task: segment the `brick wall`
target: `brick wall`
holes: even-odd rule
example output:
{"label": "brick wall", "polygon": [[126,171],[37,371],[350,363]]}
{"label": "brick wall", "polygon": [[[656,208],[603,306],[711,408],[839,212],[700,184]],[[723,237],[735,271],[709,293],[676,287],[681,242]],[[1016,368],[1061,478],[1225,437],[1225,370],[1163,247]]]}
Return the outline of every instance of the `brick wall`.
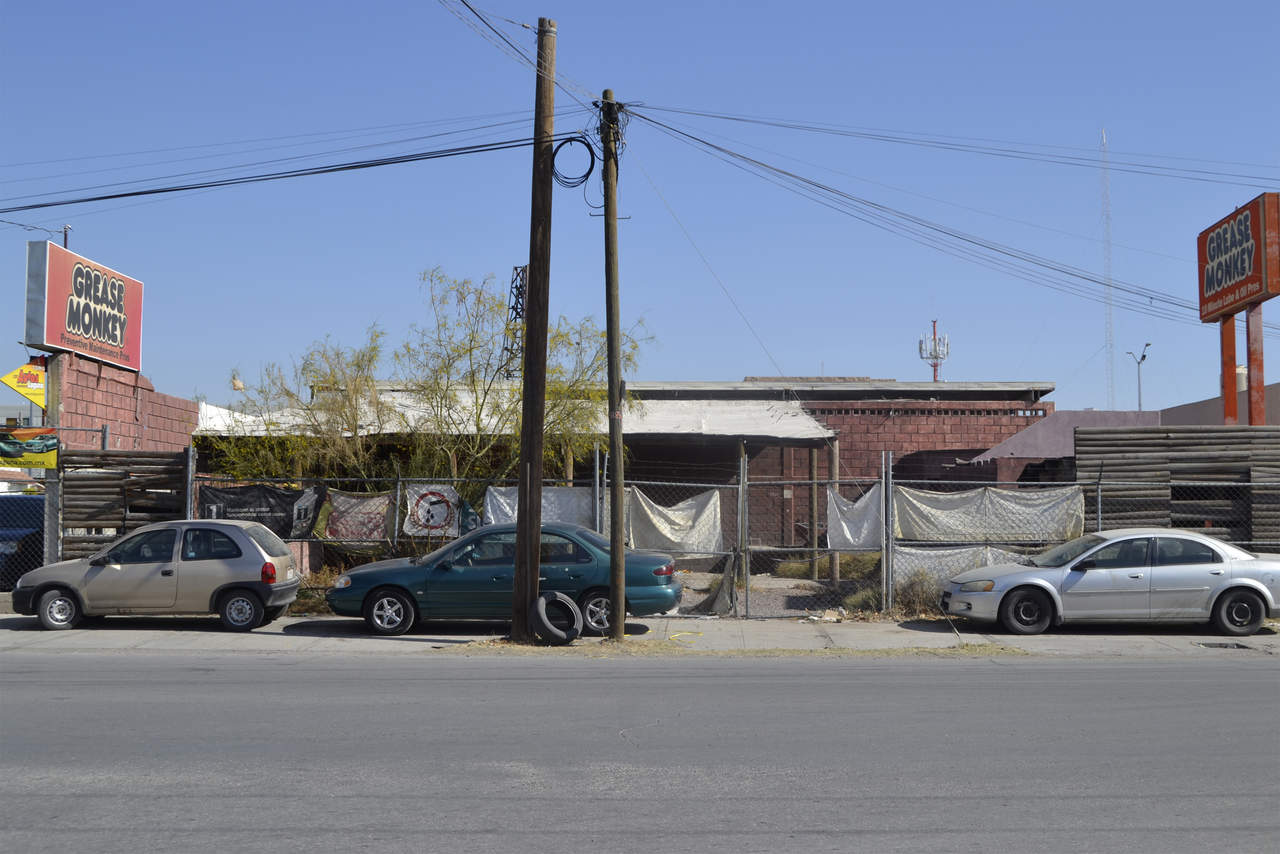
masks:
{"label": "brick wall", "polygon": [[[60,355],[62,370],[60,426],[98,430],[105,424],[108,428],[108,447],[114,450],[180,451],[189,445],[191,434],[198,424],[198,403],[156,392],[151,382],[139,374],[69,354]],[[101,448],[101,436],[77,430],[64,432],[60,440],[69,448]]]}
{"label": "brick wall", "polygon": [[[893,451],[895,460],[920,451],[961,451],[986,450],[1016,434],[1053,411],[1053,403],[1043,402],[1032,405],[1014,401],[905,401],[806,402],[805,407],[814,418],[837,433],[840,444],[840,477],[874,477],[880,475],[881,451]],[[827,462],[825,454],[820,457],[821,477],[826,477]],[[807,457],[803,469],[795,469],[795,476],[807,476]]]}

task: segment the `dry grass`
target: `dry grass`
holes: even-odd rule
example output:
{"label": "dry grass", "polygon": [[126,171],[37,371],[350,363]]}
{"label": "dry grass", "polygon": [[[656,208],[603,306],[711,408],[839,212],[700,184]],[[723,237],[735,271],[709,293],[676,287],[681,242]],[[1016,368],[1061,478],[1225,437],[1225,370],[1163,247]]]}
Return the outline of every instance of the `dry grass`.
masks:
{"label": "dry grass", "polygon": [[327,567],[304,576],[296,600],[288,607],[287,616],[304,616],[333,615],[324,598],[325,591],[331,587],[341,570]]}

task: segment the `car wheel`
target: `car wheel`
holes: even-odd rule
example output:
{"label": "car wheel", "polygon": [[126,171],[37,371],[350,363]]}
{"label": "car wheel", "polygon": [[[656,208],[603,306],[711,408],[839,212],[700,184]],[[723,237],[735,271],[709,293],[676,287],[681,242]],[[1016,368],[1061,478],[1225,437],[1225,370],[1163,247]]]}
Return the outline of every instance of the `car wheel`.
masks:
{"label": "car wheel", "polygon": [[609,590],[593,590],[584,595],[579,602],[579,609],[582,613],[583,625],[583,634],[596,636],[608,634],[611,630],[611,600]]}
{"label": "car wheel", "polygon": [[56,589],[47,592],[42,595],[40,600],[38,614],[39,619],[44,628],[50,630],[63,630],[73,628],[79,621],[81,617],[81,611],[78,600],[66,590]]}
{"label": "car wheel", "polygon": [[566,594],[559,592],[547,592],[541,594],[533,603],[529,613],[529,624],[536,636],[546,644],[555,645],[568,644],[581,635],[583,627],[583,616],[576,603]]}
{"label": "car wheel", "polygon": [[999,613],[1000,622],[1010,633],[1028,635],[1041,633],[1047,629],[1052,619],[1053,614],[1052,605],[1048,596],[1042,591],[1031,588],[1018,588],[1007,594],[1001,602]]}
{"label": "car wheel", "polygon": [[1265,612],[1264,603],[1258,595],[1250,591],[1241,589],[1231,589],[1222,594],[1216,603],[1213,612],[1213,622],[1218,631],[1226,635],[1241,636],[1253,634],[1261,627]]}
{"label": "car wheel", "polygon": [[263,606],[258,596],[250,591],[237,590],[226,594],[219,601],[218,611],[222,623],[225,628],[232,631],[243,632],[249,631],[262,625],[265,615]]}
{"label": "car wheel", "polygon": [[364,607],[364,618],[374,633],[384,635],[403,635],[413,626],[416,616],[414,606],[408,595],[396,589],[382,589],[376,591],[366,599]]}

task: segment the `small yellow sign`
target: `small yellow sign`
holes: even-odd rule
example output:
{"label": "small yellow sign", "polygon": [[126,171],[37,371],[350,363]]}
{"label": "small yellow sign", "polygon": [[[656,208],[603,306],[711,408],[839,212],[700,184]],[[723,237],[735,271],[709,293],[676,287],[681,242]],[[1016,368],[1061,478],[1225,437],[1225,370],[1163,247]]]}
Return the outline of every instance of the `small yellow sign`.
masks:
{"label": "small yellow sign", "polygon": [[55,428],[0,428],[0,467],[53,469],[57,467],[58,438]]}
{"label": "small yellow sign", "polygon": [[46,408],[46,373],[44,368],[28,364],[0,377],[0,381],[33,402],[42,409]]}

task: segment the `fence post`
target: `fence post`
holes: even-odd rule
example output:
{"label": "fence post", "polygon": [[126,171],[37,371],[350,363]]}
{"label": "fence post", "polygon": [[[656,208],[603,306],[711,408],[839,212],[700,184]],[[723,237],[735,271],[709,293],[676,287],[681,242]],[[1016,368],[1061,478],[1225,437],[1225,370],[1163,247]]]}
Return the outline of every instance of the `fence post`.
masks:
{"label": "fence post", "polygon": [[818,452],[817,447],[810,447],[809,452],[809,533],[810,561],[810,573],[812,580],[818,581],[818,561],[817,557],[818,541],[817,525],[818,513],[818,484],[817,480]]}
{"label": "fence post", "polygon": [[1096,526],[1095,531],[1099,531],[1103,530],[1103,525],[1102,508],[1103,504],[1102,499],[1102,470],[1100,466],[1096,487],[1095,504],[1096,502]]}
{"label": "fence post", "polygon": [[[838,496],[839,471],[839,439],[832,439],[829,445],[829,472],[830,478],[827,489],[835,491]],[[831,547],[830,536],[830,527],[831,523],[829,518],[828,523],[828,542],[831,582],[834,589],[838,589],[840,574],[840,553]]]}
{"label": "fence post", "polygon": [[[751,561],[749,527],[748,459],[746,443],[744,439],[740,444],[739,473],[740,492],[739,497],[739,549],[744,585],[744,612],[741,616],[750,617],[750,577]],[[735,615],[737,599],[735,595]]]}
{"label": "fence post", "polygon": [[882,541],[882,609],[886,611],[891,610],[894,604],[894,571],[893,567],[894,537],[894,513],[892,464],[893,456],[891,451],[884,451],[882,455],[882,515],[884,526]]}
{"label": "fence post", "polygon": [[393,522],[392,541],[393,549],[398,552],[398,538],[401,527],[401,522],[400,518],[402,494],[402,485],[400,473],[397,471],[395,482],[395,502],[393,514]]}
{"label": "fence post", "polygon": [[601,521],[601,498],[602,490],[600,482],[601,471],[599,453],[599,442],[593,444],[593,466],[592,497],[594,528],[597,532],[602,532]]}
{"label": "fence post", "polygon": [[194,481],[196,466],[196,452],[193,445],[188,445],[186,449],[186,461],[184,507],[184,518],[190,519],[194,517]]}
{"label": "fence post", "polygon": [[101,450],[106,451],[109,449],[109,425],[104,423],[101,427]]}

